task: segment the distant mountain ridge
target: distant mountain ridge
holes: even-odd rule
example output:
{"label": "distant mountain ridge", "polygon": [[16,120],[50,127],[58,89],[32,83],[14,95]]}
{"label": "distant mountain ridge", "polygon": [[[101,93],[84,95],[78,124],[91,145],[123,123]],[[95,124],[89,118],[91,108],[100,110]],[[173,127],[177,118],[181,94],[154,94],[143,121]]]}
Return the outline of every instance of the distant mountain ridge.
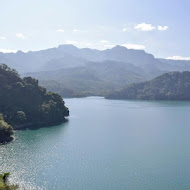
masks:
{"label": "distant mountain ridge", "polygon": [[[19,50],[17,53],[0,53],[0,62],[2,63],[4,62],[16,69],[20,72],[42,71],[46,70],[49,63],[56,64],[57,60],[62,60],[62,66],[65,65],[69,66],[68,62],[72,61],[74,58],[80,60],[80,64],[83,60],[84,63],[90,61],[97,62],[101,62],[107,60],[114,61],[131,63],[137,66],[141,66],[149,64],[155,62],[159,65],[160,61],[155,59],[153,55],[149,54],[142,50],[136,50],[128,49],[122,46],[116,46],[111,49],[107,49],[102,51],[88,48],[84,48],[80,49],[72,45],[61,45],[56,48],[52,48],[44,50],[36,51],[30,51],[25,53]],[[72,63],[70,63],[70,67],[74,67]],[[77,65],[74,66],[81,66],[81,64]],[[56,68],[59,69],[59,66]],[[65,61],[65,57],[67,58]]]}
{"label": "distant mountain ridge", "polygon": [[68,45],[64,44],[66,45],[61,45],[56,48],[52,48],[44,50],[36,51],[30,51],[25,53],[21,51],[14,53],[0,53],[0,63],[5,63],[15,69],[20,73],[30,72],[34,72],[54,70],[58,70],[63,68],[76,67],[83,66],[89,62],[102,62],[108,60],[118,62],[123,62],[130,63],[138,67],[143,68],[145,72],[149,72],[168,71],[172,71],[184,69],[190,69],[190,61],[186,61],[179,65],[182,61],[176,61],[161,59],[157,59],[151,54],[146,53],[144,50],[138,50],[128,49],[125,47],[117,45],[111,49],[101,50],[92,49],[88,48],[83,48],[79,49],[73,45]]}
{"label": "distant mountain ridge", "polygon": [[[61,94],[65,97],[76,96],[77,93],[79,97],[83,94],[88,95],[98,95],[103,96],[109,92],[109,91],[119,87],[119,88],[123,86],[134,82],[143,81],[146,77],[139,68],[133,65],[128,63],[109,61],[100,62],[89,62],[88,65],[79,67],[60,69],[60,70],[41,72],[31,73],[27,73],[26,76],[28,75],[40,79],[40,83],[45,86],[49,90],[53,90]],[[73,95],[68,95],[67,90],[73,91],[74,89]]]}
{"label": "distant mountain ridge", "polygon": [[164,73],[174,71],[190,71],[190,61],[177,61],[162,59],[157,59],[152,55],[147,53],[143,50],[138,50],[128,49],[122,46],[116,46],[111,49],[101,50],[86,48],[81,49],[71,45],[61,45],[56,48],[52,48],[38,51],[31,51],[26,53],[19,51],[16,53],[0,53],[0,63],[5,63],[16,70],[24,76],[29,75],[38,78],[40,83],[49,89],[55,91],[66,97],[71,97],[89,95],[104,95],[129,84],[149,80]]}

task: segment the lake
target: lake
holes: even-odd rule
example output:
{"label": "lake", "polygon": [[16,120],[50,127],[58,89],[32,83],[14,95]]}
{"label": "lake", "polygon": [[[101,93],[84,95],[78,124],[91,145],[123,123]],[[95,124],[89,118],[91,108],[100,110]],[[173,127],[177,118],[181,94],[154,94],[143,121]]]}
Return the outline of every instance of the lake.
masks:
{"label": "lake", "polygon": [[70,109],[70,116],[67,122],[61,125],[52,127],[30,130],[17,131],[15,134],[16,140],[8,144],[0,146],[0,171],[11,171],[11,182],[19,184],[21,189],[34,190],[32,189],[63,190],[190,190],[190,102],[150,101],[135,101],[109,100],[99,97],[88,97],[90,98],[65,99],[66,104]]}

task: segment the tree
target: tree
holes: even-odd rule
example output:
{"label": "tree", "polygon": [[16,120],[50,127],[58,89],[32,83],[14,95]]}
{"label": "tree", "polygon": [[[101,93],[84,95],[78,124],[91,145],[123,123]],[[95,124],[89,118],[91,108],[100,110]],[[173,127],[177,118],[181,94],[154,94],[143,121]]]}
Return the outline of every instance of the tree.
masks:
{"label": "tree", "polygon": [[8,177],[10,176],[10,173],[3,173],[5,174],[0,174],[0,190],[14,190],[18,189],[18,185],[10,185],[8,181]]}

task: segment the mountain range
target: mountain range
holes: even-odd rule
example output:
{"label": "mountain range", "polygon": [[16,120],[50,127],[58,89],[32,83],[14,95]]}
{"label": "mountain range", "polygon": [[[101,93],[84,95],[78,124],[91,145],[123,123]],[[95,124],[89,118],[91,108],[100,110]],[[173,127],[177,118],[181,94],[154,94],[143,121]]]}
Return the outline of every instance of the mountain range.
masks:
{"label": "mountain range", "polygon": [[178,61],[162,59],[158,59],[142,50],[136,50],[128,49],[122,46],[116,46],[112,49],[100,50],[85,48],[80,49],[72,45],[61,45],[56,48],[52,48],[44,50],[24,52],[20,51],[16,53],[0,53],[0,63],[5,63],[12,68],[16,69],[22,76],[30,76],[38,78],[40,83],[50,90],[57,92],[66,97],[84,96],[91,95],[100,95],[104,96],[108,93],[132,83],[140,82],[152,79],[164,73],[174,71],[190,71],[190,61]]}

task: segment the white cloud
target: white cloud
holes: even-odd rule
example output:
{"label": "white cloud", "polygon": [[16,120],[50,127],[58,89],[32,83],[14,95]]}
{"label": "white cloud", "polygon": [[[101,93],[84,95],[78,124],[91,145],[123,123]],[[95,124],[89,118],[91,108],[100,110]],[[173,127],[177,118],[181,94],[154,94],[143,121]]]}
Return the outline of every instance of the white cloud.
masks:
{"label": "white cloud", "polygon": [[115,45],[110,44],[106,44],[105,46],[104,44],[104,49],[109,49],[115,47]]}
{"label": "white cloud", "polygon": [[16,37],[20,39],[25,39],[26,38],[24,34],[22,33],[18,33],[17,32]]}
{"label": "white cloud", "polygon": [[109,43],[109,41],[105,40],[101,40],[100,43],[105,44]]}
{"label": "white cloud", "polygon": [[63,29],[58,29],[57,32],[65,33],[64,32],[66,31]]}
{"label": "white cloud", "polygon": [[[65,41],[65,44],[71,44],[77,46],[79,48],[89,48],[103,50],[112,48],[116,46],[116,44],[110,43],[110,42],[106,40],[102,40],[97,42],[94,42],[90,43],[92,42],[80,41],[69,40]],[[134,44],[124,44],[120,45],[123,46],[129,49],[140,50],[144,50],[146,47],[144,45]]]}
{"label": "white cloud", "polygon": [[65,41],[66,45],[67,44],[77,45],[79,43],[77,41],[69,40]]}
{"label": "white cloud", "polygon": [[81,32],[79,33],[86,33],[90,31],[86,30],[77,29],[76,28],[72,30],[72,32],[77,33]]}
{"label": "white cloud", "polygon": [[79,32],[81,30],[75,29],[73,29],[73,32]]}
{"label": "white cloud", "polygon": [[144,45],[134,44],[123,44],[121,45],[129,49],[142,50],[144,50],[146,47]]}
{"label": "white cloud", "polygon": [[94,44],[87,42],[80,42],[79,45],[80,45],[87,48],[92,48]]}
{"label": "white cloud", "polygon": [[[158,25],[157,27],[151,24],[144,23],[140,23],[140,24],[135,25],[134,29],[144,31],[151,31],[155,30],[164,31],[168,30],[169,27],[168,26],[164,26]],[[128,30],[126,28],[125,27],[123,30],[124,32]]]}
{"label": "white cloud", "polygon": [[123,28],[122,30],[123,32],[127,32],[129,30],[127,28]]}
{"label": "white cloud", "polygon": [[2,36],[0,36],[0,40],[6,40],[6,37]]}
{"label": "white cloud", "polygon": [[161,25],[157,26],[157,29],[160,31],[164,31],[168,29],[168,26],[159,26]]}
{"label": "white cloud", "polygon": [[139,23],[141,24],[137,24],[134,28],[138,30],[145,31],[152,31],[156,29],[156,27],[151,24],[143,23]]}
{"label": "white cloud", "polygon": [[105,40],[103,40],[96,42],[91,42],[93,43],[86,41],[80,41],[68,40],[64,42],[67,44],[71,44],[77,46],[79,48],[86,48],[97,49],[101,50],[114,47],[116,45],[109,44],[109,41]]}
{"label": "white cloud", "polygon": [[16,53],[17,51],[18,50],[8,49],[0,49],[0,52],[7,53]]}
{"label": "white cloud", "polygon": [[[112,48],[116,46],[118,44],[115,44],[107,40],[103,39],[103,40],[91,42],[86,41],[82,41],[68,40],[65,41],[65,44],[71,44],[79,48],[87,48],[103,50]],[[145,50],[146,47],[143,45],[137,44],[133,44],[127,43],[125,44],[121,44],[121,46],[123,46],[129,49],[141,50]]]}
{"label": "white cloud", "polygon": [[186,57],[178,56],[170,56],[172,57],[168,57],[165,59],[174,60],[190,60],[190,57]]}

